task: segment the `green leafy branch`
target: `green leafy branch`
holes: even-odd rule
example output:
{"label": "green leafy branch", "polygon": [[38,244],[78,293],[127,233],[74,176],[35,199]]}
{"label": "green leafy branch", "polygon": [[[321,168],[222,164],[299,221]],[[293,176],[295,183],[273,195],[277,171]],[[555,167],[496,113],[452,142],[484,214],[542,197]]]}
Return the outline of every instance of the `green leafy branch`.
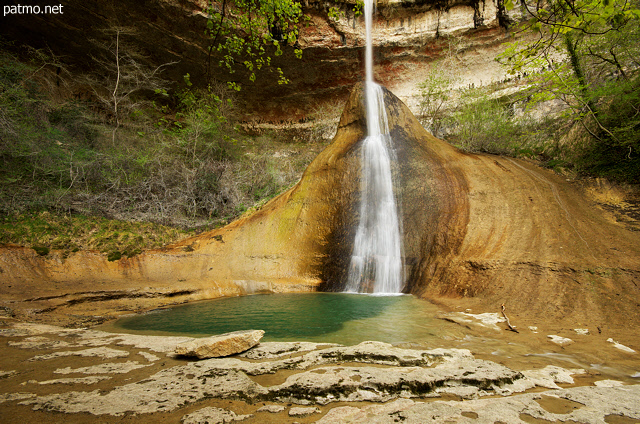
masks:
{"label": "green leafy branch", "polygon": [[[327,14],[329,18],[335,21],[337,21],[346,16],[344,10],[336,6],[332,6],[328,8]],[[355,17],[361,16],[363,14],[364,6],[364,0],[357,0],[353,6],[352,11]]]}
{"label": "green leafy branch", "polygon": [[[272,67],[272,58],[283,55],[283,46],[293,46],[296,57],[301,59],[302,49],[298,46],[299,26],[302,20],[310,19],[303,15],[301,4],[293,0],[223,0],[219,2],[212,2],[208,9],[209,18],[206,31],[212,40],[211,51],[219,57],[219,65],[234,74],[239,66],[248,72],[250,81],[255,82],[258,72]],[[278,84],[285,84],[289,82],[281,68],[274,68],[278,74]],[[239,83],[231,82],[229,87],[240,91]]]}

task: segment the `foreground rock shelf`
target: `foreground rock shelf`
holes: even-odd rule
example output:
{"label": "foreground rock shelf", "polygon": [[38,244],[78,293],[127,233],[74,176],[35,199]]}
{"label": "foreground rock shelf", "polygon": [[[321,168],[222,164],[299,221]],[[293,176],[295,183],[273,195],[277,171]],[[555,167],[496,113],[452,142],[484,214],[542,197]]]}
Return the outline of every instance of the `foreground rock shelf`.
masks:
{"label": "foreground rock shelf", "polygon": [[55,421],[92,422],[98,419],[108,422],[130,419],[136,422],[218,423],[235,421],[260,422],[380,423],[401,421],[427,423],[501,422],[510,423],[530,422],[534,419],[558,422],[603,423],[615,415],[616,422],[636,422],[640,417],[640,385],[604,378],[584,378],[588,371],[580,368],[564,368],[552,365],[535,369],[514,370],[496,362],[476,358],[468,349],[406,349],[379,342],[364,342],[354,346],[346,346],[299,342],[263,343],[242,354],[231,357],[191,361],[174,354],[176,345],[192,340],[186,337],[166,337],[119,334],[83,329],[72,329],[36,324],[14,323],[0,330],[3,361],[0,373],[0,414],[11,422]]}

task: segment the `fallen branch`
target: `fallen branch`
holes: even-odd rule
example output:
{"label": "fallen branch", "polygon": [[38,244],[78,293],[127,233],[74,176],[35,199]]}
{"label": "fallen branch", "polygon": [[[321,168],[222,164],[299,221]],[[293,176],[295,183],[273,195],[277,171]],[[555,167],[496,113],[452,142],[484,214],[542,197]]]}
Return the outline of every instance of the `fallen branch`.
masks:
{"label": "fallen branch", "polygon": [[516,328],[516,327],[511,325],[509,319],[506,314],[505,311],[505,305],[504,302],[501,306],[501,309],[503,317],[506,319],[506,322],[509,328],[509,330],[519,333],[519,332]]}

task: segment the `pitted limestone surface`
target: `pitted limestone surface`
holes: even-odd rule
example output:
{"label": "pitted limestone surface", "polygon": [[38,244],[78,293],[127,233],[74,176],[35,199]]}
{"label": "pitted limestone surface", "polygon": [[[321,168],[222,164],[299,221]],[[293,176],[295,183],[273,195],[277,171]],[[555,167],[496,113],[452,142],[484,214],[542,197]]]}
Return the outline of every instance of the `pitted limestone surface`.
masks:
{"label": "pitted limestone surface", "polygon": [[[381,342],[365,342],[355,346],[338,346],[312,351],[297,357],[260,362],[255,362],[234,358],[207,359],[161,370],[145,379],[118,386],[109,391],[73,391],[36,397],[22,402],[38,410],[74,413],[83,412],[99,415],[121,415],[127,413],[149,413],[173,410],[206,398],[241,399],[253,402],[268,400],[306,405],[311,404],[322,405],[337,401],[386,401],[402,397],[438,396],[442,392],[470,398],[492,394],[503,394],[533,386],[533,384],[513,385],[524,378],[522,374],[493,362],[475,359],[468,350],[448,349],[437,349],[426,351],[398,348]],[[57,373],[79,373],[92,374],[125,373],[136,367],[144,366],[131,361],[118,364],[100,364],[84,368],[56,370]],[[285,369],[293,369],[302,371],[289,376],[283,384],[265,387],[254,382],[249,376],[276,372]],[[361,366],[342,366],[335,363],[346,361],[361,362]]]}
{"label": "pitted limestone surface", "polygon": [[[163,416],[182,418],[184,422],[243,420],[247,422],[291,422],[295,420],[327,422],[393,422],[398,419],[414,422],[492,423],[496,421],[519,423],[532,417],[549,421],[601,422],[609,415],[631,420],[639,418],[640,385],[629,385],[609,377],[594,382],[596,386],[565,388],[591,372],[578,368],[568,369],[557,366],[518,371],[492,361],[475,358],[467,349],[406,349],[379,342],[366,342],[353,346],[266,343],[257,347],[259,360],[239,356],[192,361],[170,356],[172,351],[162,337],[137,337],[86,330],[72,330],[50,326],[16,324],[0,331],[12,344],[4,343],[1,348],[26,359],[49,354],[48,359],[18,361],[0,375],[0,408],[12,411],[19,409],[26,418],[33,409],[38,414],[76,414],[73,419],[88,422],[103,417],[132,415],[146,423]],[[58,366],[78,360],[69,346],[83,347],[74,351],[96,353],[81,358],[82,366]],[[99,353],[116,354],[114,345],[130,353],[125,357],[113,357],[106,363]],[[268,379],[255,377],[284,373],[277,384]],[[51,350],[43,352],[42,346],[31,344],[36,337]],[[314,413],[299,415],[303,406]],[[264,359],[266,354],[274,354],[274,359]],[[337,402],[349,402],[354,406],[344,406]],[[164,352],[164,357],[150,352]],[[35,379],[34,366],[39,370]]]}

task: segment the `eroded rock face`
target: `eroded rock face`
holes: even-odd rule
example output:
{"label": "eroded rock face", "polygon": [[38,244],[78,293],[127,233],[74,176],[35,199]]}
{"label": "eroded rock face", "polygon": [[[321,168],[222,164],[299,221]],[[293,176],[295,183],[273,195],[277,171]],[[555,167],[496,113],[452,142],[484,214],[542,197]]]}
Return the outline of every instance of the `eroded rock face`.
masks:
{"label": "eroded rock face", "polygon": [[[192,82],[205,86],[210,78],[239,81],[247,88],[239,94],[247,118],[274,121],[296,121],[306,117],[319,104],[345,101],[354,83],[363,80],[364,21],[362,16],[354,16],[353,3],[327,2],[312,0],[303,2],[303,11],[310,18],[302,25],[298,45],[304,51],[302,60],[295,59],[293,46],[286,46],[282,56],[273,58],[274,67],[282,68],[291,84],[283,85],[277,84],[277,73],[264,72],[260,77],[259,88],[251,83],[241,66],[234,75],[217,66],[219,58],[208,54],[212,40],[205,34],[208,2],[203,0],[156,0],[141,2],[134,0],[87,2],[79,0],[60,0],[63,14],[31,14],[6,16],[0,29],[7,40],[16,40],[38,48],[52,49],[76,74],[95,67],[90,57],[105,55],[98,45],[114,42],[106,36],[110,28],[119,27],[134,30],[134,35],[126,38],[146,57],[145,61],[153,68],[163,64],[173,63],[162,72],[170,81],[182,81],[183,76],[189,72]],[[499,25],[519,19],[517,7],[509,11],[500,8],[501,1],[455,0],[432,2],[411,0],[382,2],[377,5],[375,44],[376,58],[376,78],[384,84],[409,95],[408,88],[422,81],[428,69],[428,63],[442,57],[448,45],[446,38],[453,35],[465,37],[467,49],[490,46],[507,37]],[[344,13],[338,21],[328,18],[329,7],[338,7]]]}
{"label": "eroded rock face", "polygon": [[[406,106],[389,91],[385,90],[384,97],[388,115],[390,134],[398,161],[392,165],[398,201],[398,207],[401,212],[406,280],[405,292],[412,292],[417,281],[420,264],[431,259],[428,255],[439,243],[438,237],[448,232],[448,245],[440,254],[455,251],[463,236],[468,215],[468,205],[465,197],[460,194],[465,192],[467,183],[461,170],[455,163],[456,150],[427,133]],[[359,194],[360,164],[360,142],[365,136],[365,120],[363,110],[364,102],[359,85],[353,92],[345,107],[340,123],[340,130],[334,140],[349,144],[344,148],[344,157],[350,161],[350,166],[342,172],[343,178],[339,186],[345,198],[336,200],[336,216],[340,219],[334,223],[327,248],[327,258],[322,269],[323,289],[341,291],[346,278],[355,232]]]}
{"label": "eroded rock face", "polygon": [[[93,301],[108,302],[133,302],[150,305],[182,299],[263,292],[310,291],[318,287],[339,290],[344,282],[344,270],[350,256],[359,183],[359,151],[365,128],[362,90],[358,85],[347,104],[335,140],[310,165],[297,185],[256,212],[221,229],[179,243],[165,249],[111,262],[96,253],[80,252],[63,259],[51,254],[44,259],[28,249],[12,248],[4,250],[0,258],[9,297],[29,300],[31,307],[42,305],[50,312]],[[410,273],[414,270],[434,234],[446,228],[461,228],[452,222],[465,223],[465,203],[455,203],[451,194],[464,189],[464,182],[456,171],[450,172],[441,162],[454,150],[424,132],[417,121],[397,98],[386,92],[393,138],[397,139],[397,154],[400,159],[396,173],[403,176],[402,192],[406,251]],[[57,283],[42,286],[42,280]]]}
{"label": "eroded rock face", "polygon": [[175,353],[178,355],[195,357],[202,359],[228,356],[241,353],[259,344],[265,332],[262,330],[248,330],[244,331],[237,331],[205,338],[194,339],[190,341],[181,343],[176,346]]}

